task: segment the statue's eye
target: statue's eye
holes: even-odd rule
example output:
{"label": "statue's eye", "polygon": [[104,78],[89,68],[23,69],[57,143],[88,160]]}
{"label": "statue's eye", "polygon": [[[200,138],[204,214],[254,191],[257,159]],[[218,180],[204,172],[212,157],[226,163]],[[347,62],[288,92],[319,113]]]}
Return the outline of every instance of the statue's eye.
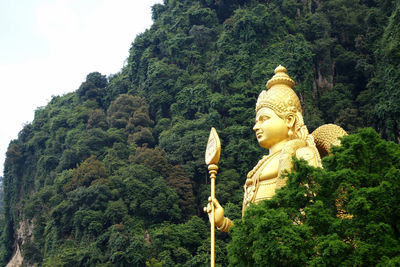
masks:
{"label": "statue's eye", "polygon": [[264,115],[262,116],[260,116],[259,120],[262,122],[267,120],[271,117]]}

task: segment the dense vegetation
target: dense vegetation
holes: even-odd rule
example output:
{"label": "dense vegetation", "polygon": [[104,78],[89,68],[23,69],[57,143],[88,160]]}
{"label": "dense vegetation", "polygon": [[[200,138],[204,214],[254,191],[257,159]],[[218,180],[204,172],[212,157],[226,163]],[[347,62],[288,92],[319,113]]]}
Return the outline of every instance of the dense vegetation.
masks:
{"label": "dense vegetation", "polygon": [[[23,127],[17,139],[10,142],[4,172],[4,216],[0,249],[2,266],[8,262],[14,250],[20,247],[26,265],[37,263],[41,266],[197,266],[207,263],[209,247],[207,218],[201,210],[210,192],[204,161],[204,150],[210,127],[217,127],[223,147],[218,178],[217,197],[224,205],[230,218],[240,218],[242,186],[246,174],[264,152],[258,147],[252,131],[256,98],[278,64],[284,65],[297,84],[295,88],[302,102],[306,124],[312,130],[324,123],[333,122],[354,133],[358,127],[372,126],[386,139],[399,142],[400,130],[400,4],[392,0],[334,0],[328,1],[306,0],[165,0],[163,4],[154,4],[152,14],[154,23],[150,29],[137,36],[131,47],[127,63],[119,73],[107,77],[97,72],[90,73],[77,91],[66,95],[54,97],[47,106],[36,109],[34,121]],[[349,261],[360,259],[350,251],[359,240],[368,245],[371,240],[342,234],[336,227],[342,227],[329,208],[326,225],[331,226],[325,234],[335,242]],[[337,264],[327,259],[313,258],[312,244],[304,242],[304,247],[291,250],[302,262]],[[231,236],[217,233],[217,262],[223,266],[229,264],[226,248]],[[333,195],[318,192],[318,196],[327,198],[328,203],[316,198],[310,211],[321,212],[322,208],[316,205],[331,205]],[[298,237],[321,236],[320,230],[309,230],[315,223],[308,220]],[[251,258],[239,259],[236,253],[240,248],[230,245],[230,264],[243,260],[251,262]],[[371,184],[350,184],[355,187],[379,187],[384,180],[376,178]],[[397,243],[389,238],[382,250],[396,249]],[[287,205],[274,213],[286,223],[281,211],[292,208],[289,199]],[[392,231],[390,222],[382,221],[382,231]],[[331,244],[317,241],[321,252]],[[377,258],[371,256],[364,264],[377,263]],[[327,171],[339,171],[331,161]],[[392,260],[392,252],[378,252]],[[356,206],[347,208],[357,218]],[[274,204],[265,204],[258,209],[272,208]]]}
{"label": "dense vegetation", "polygon": [[243,221],[238,220],[232,231],[232,241],[228,247],[230,266],[262,266],[267,262],[269,266],[396,266],[400,264],[400,195],[400,145],[382,140],[375,131],[369,128],[343,138],[341,147],[334,147],[332,155],[324,159],[324,169],[315,169],[302,162],[295,162],[296,172],[290,173],[287,186],[280,190],[274,198],[259,205],[252,205],[246,213]]}

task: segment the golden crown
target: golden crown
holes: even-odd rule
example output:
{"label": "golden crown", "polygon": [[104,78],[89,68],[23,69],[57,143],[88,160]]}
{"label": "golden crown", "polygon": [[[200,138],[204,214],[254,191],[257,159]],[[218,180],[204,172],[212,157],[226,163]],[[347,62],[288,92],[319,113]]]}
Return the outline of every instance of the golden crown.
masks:
{"label": "golden crown", "polygon": [[286,68],[280,65],[274,71],[275,75],[267,82],[266,86],[268,91],[264,90],[261,92],[257,100],[256,108],[256,112],[260,109],[264,107],[268,107],[277,112],[282,114],[288,112],[302,112],[301,105],[298,97],[292,88],[293,88],[295,84],[293,80],[286,74]]}

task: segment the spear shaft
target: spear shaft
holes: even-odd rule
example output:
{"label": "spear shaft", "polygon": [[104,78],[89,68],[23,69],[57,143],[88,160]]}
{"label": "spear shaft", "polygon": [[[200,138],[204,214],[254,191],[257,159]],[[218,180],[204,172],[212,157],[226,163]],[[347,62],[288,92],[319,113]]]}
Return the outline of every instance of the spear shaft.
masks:
{"label": "spear shaft", "polygon": [[215,267],[215,208],[213,202],[215,198],[215,181],[218,168],[218,166],[214,164],[212,164],[208,166],[211,182],[211,204],[212,202],[211,209],[212,207],[211,214],[211,267]]}
{"label": "spear shaft", "polygon": [[220,140],[215,128],[211,128],[210,135],[209,137],[205,155],[205,162],[208,166],[209,174],[210,174],[211,186],[211,218],[210,222],[211,224],[211,267],[215,267],[215,209],[214,205],[215,193],[215,184],[216,176],[218,168],[217,164],[218,164],[220,156],[221,148]]}

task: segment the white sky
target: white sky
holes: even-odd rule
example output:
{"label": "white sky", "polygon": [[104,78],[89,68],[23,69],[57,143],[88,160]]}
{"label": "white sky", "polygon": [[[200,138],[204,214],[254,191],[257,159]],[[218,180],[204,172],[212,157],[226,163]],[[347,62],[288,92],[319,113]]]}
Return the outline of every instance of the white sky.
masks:
{"label": "white sky", "polygon": [[6,150],[10,141],[16,139],[24,124],[33,120],[34,112],[38,107],[46,105],[52,96],[65,94],[76,90],[85,79],[87,74],[96,71],[108,76],[119,71],[128,55],[129,49],[137,34],[150,27],[151,23],[151,6],[156,3],[162,3],[162,0],[0,0],[0,176],[2,176]]}

